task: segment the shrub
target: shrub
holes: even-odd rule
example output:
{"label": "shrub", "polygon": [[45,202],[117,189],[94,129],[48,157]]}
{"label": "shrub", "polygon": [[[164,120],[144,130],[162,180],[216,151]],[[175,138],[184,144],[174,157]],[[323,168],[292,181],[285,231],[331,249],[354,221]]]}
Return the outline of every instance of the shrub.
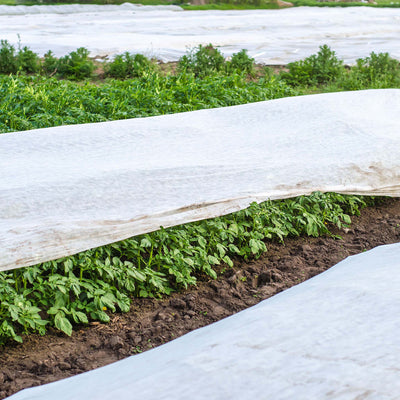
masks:
{"label": "shrub", "polygon": [[81,47],[65,56],[59,59],[56,65],[57,73],[60,77],[67,78],[74,80],[79,80],[91,77],[95,67],[93,62],[88,57],[90,52],[85,48]]}
{"label": "shrub", "polygon": [[320,46],[319,52],[315,55],[312,55],[306,59],[288,64],[289,72],[282,73],[282,78],[291,85],[318,85],[328,83],[337,79],[341,76],[344,70],[343,62],[337,58],[335,52],[330,49],[327,45]]}
{"label": "shrub", "polygon": [[180,59],[178,65],[178,70],[181,72],[191,72],[198,76],[204,76],[209,75],[213,73],[218,72],[223,70],[225,66],[225,61],[223,56],[220,51],[211,44],[209,44],[205,46],[200,45],[196,48]]}
{"label": "shrub", "polygon": [[156,69],[155,63],[150,60],[142,54],[137,54],[134,56],[127,52],[121,55],[117,55],[112,62],[106,64],[105,69],[105,75],[111,77],[121,79],[140,77],[145,75],[150,72],[154,72]]}
{"label": "shrub", "polygon": [[377,54],[372,52],[369,57],[358,59],[356,65],[352,67],[350,73],[342,79],[341,85],[344,90],[354,90],[368,88],[381,88],[400,87],[400,63],[396,60],[390,57],[388,53],[381,53]]}
{"label": "shrub", "polygon": [[6,40],[0,40],[0,73],[5,74],[12,74],[17,72],[18,68],[17,58],[15,52],[15,48]]}
{"label": "shrub", "polygon": [[229,72],[232,71],[237,71],[244,72],[248,74],[252,74],[254,71],[254,59],[248,56],[247,51],[248,50],[242,49],[240,52],[233,54],[231,60],[227,65],[227,69]]}
{"label": "shrub", "polygon": [[17,57],[17,61],[18,69],[19,70],[29,73],[35,73],[39,72],[40,68],[40,61],[39,56],[27,47],[26,46],[24,47],[18,51]]}
{"label": "shrub", "polygon": [[42,67],[45,74],[49,75],[53,75],[57,72],[58,62],[58,58],[54,57],[54,53],[50,50],[44,55],[44,59]]}

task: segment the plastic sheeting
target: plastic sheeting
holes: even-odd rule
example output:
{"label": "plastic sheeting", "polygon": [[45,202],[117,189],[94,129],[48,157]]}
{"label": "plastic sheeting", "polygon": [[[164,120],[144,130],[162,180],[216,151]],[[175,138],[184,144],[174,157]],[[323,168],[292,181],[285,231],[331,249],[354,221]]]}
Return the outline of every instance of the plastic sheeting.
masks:
{"label": "plastic sheeting", "polygon": [[127,400],[133,398],[151,400],[174,399],[178,400],[197,399],[248,399],[301,400],[319,399],[352,400],[356,399],[377,400],[399,399],[400,389],[400,371],[398,367],[400,289],[400,244],[379,247],[369,252],[348,258],[321,275],[268,299],[253,307],[221,321],[190,333],[161,347],[90,372],[37,388],[27,389],[11,397],[10,400],[73,400],[78,399]]}
{"label": "plastic sheeting", "polygon": [[0,135],[0,242],[2,246],[0,257],[0,270],[11,269],[53,259],[165,227],[226,214],[245,208],[252,202],[290,197],[320,191],[396,196],[400,196],[400,90],[391,89],[315,95],[282,99],[231,107],[146,118],[82,125],[66,126]]}
{"label": "plastic sheeting", "polygon": [[142,7],[130,4],[118,6],[75,5],[23,7],[0,6],[0,37],[17,45],[19,33],[22,46],[27,45],[42,55],[50,49],[59,57],[81,46],[89,48],[92,56],[114,55],[126,51],[145,54],[166,61],[177,61],[190,47],[211,43],[219,46],[226,57],[244,48],[259,62],[270,64],[283,64],[304,58],[318,51],[318,47],[323,44],[329,44],[346,63],[353,63],[357,58],[369,56],[370,52],[389,52],[391,56],[400,59],[400,8],[391,9],[362,7],[342,8],[296,8],[280,10],[184,11],[177,7]]}

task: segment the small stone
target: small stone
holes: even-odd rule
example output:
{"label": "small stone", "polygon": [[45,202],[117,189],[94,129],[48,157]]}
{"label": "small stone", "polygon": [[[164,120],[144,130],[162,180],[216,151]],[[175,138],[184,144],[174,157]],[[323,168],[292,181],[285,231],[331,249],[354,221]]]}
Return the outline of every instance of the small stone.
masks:
{"label": "small stone", "polygon": [[312,250],[311,246],[307,244],[305,244],[301,246],[301,250],[304,252],[311,252]]}
{"label": "small stone", "polygon": [[225,316],[226,314],[226,310],[222,306],[216,305],[213,309],[213,313],[219,318],[221,318]]}
{"label": "small stone", "polygon": [[176,298],[175,299],[171,299],[169,303],[170,303],[170,306],[175,308],[178,309],[182,309],[186,308],[186,303],[182,299]]}
{"label": "small stone", "polygon": [[168,320],[170,316],[167,313],[163,312],[159,312],[156,316],[155,320],[160,320],[164,321]]}
{"label": "small stone", "polygon": [[124,346],[124,342],[122,338],[121,337],[116,335],[117,336],[113,336],[109,339],[109,343],[108,343],[111,348],[115,350],[123,347]]}
{"label": "small stone", "polygon": [[130,331],[127,333],[127,337],[132,340],[134,341],[137,336],[136,332],[134,331]]}

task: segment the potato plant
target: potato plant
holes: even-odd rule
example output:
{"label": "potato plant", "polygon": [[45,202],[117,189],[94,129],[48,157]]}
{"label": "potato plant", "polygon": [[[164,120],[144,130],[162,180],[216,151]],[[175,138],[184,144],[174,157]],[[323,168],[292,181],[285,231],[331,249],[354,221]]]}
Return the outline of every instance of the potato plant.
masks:
{"label": "potato plant", "polygon": [[267,248],[269,240],[282,241],[289,236],[329,234],[328,225],[333,224],[339,227],[347,226],[351,222],[350,215],[359,213],[360,208],[366,204],[365,199],[355,196],[346,196],[330,193],[315,193],[310,196],[258,204],[254,203],[249,208],[230,215],[160,230],[152,233],[138,236],[116,243],[89,250],[72,256],[0,274],[0,344],[12,339],[22,341],[21,335],[33,332],[44,334],[47,326],[53,326],[70,336],[75,324],[85,324],[92,320],[108,322],[110,312],[129,310],[131,297],[159,297],[195,284],[197,276],[204,275],[217,279],[217,265],[233,266],[235,258],[249,259],[260,256]]}

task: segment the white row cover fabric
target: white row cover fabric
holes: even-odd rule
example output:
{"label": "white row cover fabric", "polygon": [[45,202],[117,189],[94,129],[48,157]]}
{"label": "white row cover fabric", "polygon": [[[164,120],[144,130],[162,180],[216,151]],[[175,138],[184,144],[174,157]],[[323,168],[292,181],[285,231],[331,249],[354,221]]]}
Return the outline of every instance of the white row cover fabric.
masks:
{"label": "white row cover fabric", "polygon": [[303,96],[222,108],[145,118],[82,125],[66,126],[0,135],[0,271],[39,263],[165,227],[226,214],[245,208],[252,202],[286,198],[321,191],[375,195],[400,196],[400,89],[388,89]]}
{"label": "white row cover fabric", "polygon": [[8,399],[13,400],[73,400],[78,399],[127,400],[133,399],[154,400],[221,399],[326,400],[330,399],[341,400],[394,400],[400,397],[400,371],[398,365],[398,353],[400,346],[399,326],[400,290],[400,244],[393,244],[348,258],[324,273],[235,315],[186,335],[156,349],[74,377],[39,387],[24,390]]}
{"label": "white row cover fabric", "polygon": [[120,6],[74,5],[50,6],[0,6],[0,39],[6,39],[17,46],[19,34],[22,46],[26,45],[42,55],[51,49],[58,57],[83,46],[90,50],[92,56],[112,56],[126,51],[140,53],[166,61],[176,61],[192,47],[210,43],[219,46],[224,55],[228,57],[244,48],[260,63],[273,64],[283,64],[302,59],[317,52],[320,45],[327,44],[347,63],[354,63],[357,58],[368,56],[372,52],[389,52],[393,58],[400,59],[400,8],[395,8],[341,7],[331,8],[305,7],[277,10],[185,11],[175,6],[142,7],[130,4],[124,4]]}

